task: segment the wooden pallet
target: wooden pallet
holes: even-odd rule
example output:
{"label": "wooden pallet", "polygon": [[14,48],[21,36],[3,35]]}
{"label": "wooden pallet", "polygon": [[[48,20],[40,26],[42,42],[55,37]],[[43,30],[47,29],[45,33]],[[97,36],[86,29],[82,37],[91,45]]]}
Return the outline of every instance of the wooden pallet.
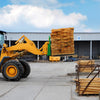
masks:
{"label": "wooden pallet", "polygon": [[76,62],[78,65],[83,65],[83,66],[87,65],[91,65],[96,63],[95,62],[94,60],[80,60]]}
{"label": "wooden pallet", "polygon": [[77,63],[79,67],[79,71],[82,72],[88,72],[88,73],[94,70],[95,66],[94,68],[95,61],[93,60],[80,60],[75,62]]}
{"label": "wooden pallet", "polygon": [[80,68],[80,72],[88,72],[88,73],[92,71],[93,69],[94,71],[94,67],[90,68],[92,67],[86,68],[88,67],[84,68]]}
{"label": "wooden pallet", "polygon": [[74,28],[64,28],[60,29],[52,29],[51,38],[51,54],[54,55],[70,54],[74,54],[74,35],[73,37]]}
{"label": "wooden pallet", "polygon": [[[75,92],[76,90],[77,94],[78,92],[80,96],[81,95],[83,94],[81,93],[85,94],[83,95],[88,94],[99,94],[100,92],[100,78],[95,78],[90,84],[87,88],[87,90],[86,88],[85,92],[84,90],[88,84],[92,78],[88,78],[84,79],[79,79],[79,85],[80,83],[79,87],[77,84]],[[78,82],[78,80],[74,80],[77,82]],[[83,92],[83,91],[84,91],[84,93]]]}
{"label": "wooden pallet", "polygon": [[86,78],[80,78],[80,73],[83,72],[84,69],[81,68],[84,68],[84,65],[87,65],[83,63],[83,61],[81,66],[77,65],[76,66],[76,70],[77,74],[75,75],[77,75],[75,80],[76,84],[76,90],[75,91],[80,95],[85,95],[89,94],[87,95],[94,94],[99,94],[100,92],[100,78],[96,78],[98,77],[97,76],[99,77],[100,69],[100,65],[96,64],[91,65],[90,67],[88,64],[86,68],[85,69],[87,73],[87,70],[91,71],[90,70],[92,71],[86,76],[83,76]]}

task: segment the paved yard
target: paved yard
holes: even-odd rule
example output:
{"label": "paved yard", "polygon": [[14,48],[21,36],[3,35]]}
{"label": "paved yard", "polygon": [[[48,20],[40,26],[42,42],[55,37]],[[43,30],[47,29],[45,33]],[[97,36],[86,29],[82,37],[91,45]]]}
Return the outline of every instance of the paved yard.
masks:
{"label": "paved yard", "polygon": [[29,77],[25,79],[22,79],[18,82],[9,82],[4,80],[2,76],[2,74],[0,74],[0,100],[99,100],[98,96],[77,96],[77,94],[75,92],[75,82],[74,84],[73,79],[76,77],[74,76],[69,76],[66,74],[70,73],[74,73],[75,71],[75,63],[73,62],[59,62],[57,63],[29,63],[31,67],[31,73]]}

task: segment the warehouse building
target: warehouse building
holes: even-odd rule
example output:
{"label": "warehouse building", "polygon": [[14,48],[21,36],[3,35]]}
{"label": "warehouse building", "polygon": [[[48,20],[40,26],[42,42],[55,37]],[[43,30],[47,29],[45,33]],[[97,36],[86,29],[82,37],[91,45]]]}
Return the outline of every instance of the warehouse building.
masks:
{"label": "warehouse building", "polygon": [[[74,35],[74,40],[75,50],[75,54],[79,56],[77,57],[85,57],[91,59],[98,59],[100,56],[100,33],[96,33],[84,32],[86,33],[82,32],[75,32]],[[23,34],[29,38],[30,40],[34,41],[35,45],[36,43],[37,48],[40,48],[45,42],[46,40],[47,42],[50,35],[50,32],[7,32],[7,34],[5,36],[5,42],[10,46],[15,44],[15,40],[16,42]],[[35,59],[37,59],[40,57],[37,55],[31,55],[34,56]]]}

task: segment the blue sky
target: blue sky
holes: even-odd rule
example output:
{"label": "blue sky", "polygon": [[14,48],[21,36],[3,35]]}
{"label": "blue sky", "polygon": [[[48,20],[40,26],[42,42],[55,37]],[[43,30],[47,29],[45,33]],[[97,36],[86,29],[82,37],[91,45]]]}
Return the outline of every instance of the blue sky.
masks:
{"label": "blue sky", "polygon": [[100,32],[100,12],[100,0],[0,0],[0,30],[3,30],[11,32],[11,31],[18,32],[39,32],[39,31],[44,32],[46,31],[47,32],[51,31],[51,29],[58,28],[70,27],[74,27],[76,32]]}

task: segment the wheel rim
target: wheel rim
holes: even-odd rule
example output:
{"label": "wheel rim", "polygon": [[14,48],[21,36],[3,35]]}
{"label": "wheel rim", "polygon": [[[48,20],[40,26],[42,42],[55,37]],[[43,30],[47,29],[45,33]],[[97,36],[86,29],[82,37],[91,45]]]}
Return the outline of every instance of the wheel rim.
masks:
{"label": "wheel rim", "polygon": [[9,65],[6,70],[6,74],[10,77],[15,77],[17,74],[17,68],[13,65]]}

